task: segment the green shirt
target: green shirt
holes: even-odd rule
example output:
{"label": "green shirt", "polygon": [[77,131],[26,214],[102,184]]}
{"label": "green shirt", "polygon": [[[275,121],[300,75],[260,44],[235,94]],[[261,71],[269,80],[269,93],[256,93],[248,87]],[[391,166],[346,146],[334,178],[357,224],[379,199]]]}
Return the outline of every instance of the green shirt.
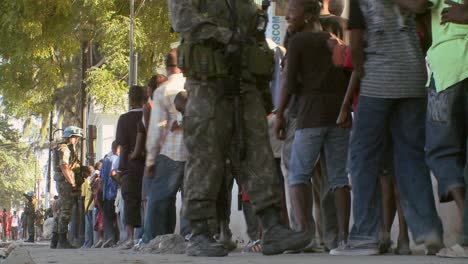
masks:
{"label": "green shirt", "polygon": [[[443,25],[440,24],[441,18],[441,13],[444,8],[449,6],[442,0],[429,0],[434,4],[432,8],[432,45],[427,54],[427,59],[430,69],[432,77],[434,78],[437,92],[440,92],[468,78],[468,25],[464,25],[451,23],[447,23]],[[463,3],[463,0],[453,0],[454,2]]]}

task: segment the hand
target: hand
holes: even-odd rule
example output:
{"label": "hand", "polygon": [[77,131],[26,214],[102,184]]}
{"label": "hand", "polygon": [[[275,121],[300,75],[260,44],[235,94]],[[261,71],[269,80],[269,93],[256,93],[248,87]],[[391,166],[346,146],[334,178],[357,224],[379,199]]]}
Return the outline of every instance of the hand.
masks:
{"label": "hand", "polygon": [[152,165],[150,166],[146,166],[145,169],[144,173],[144,177],[151,178],[155,177],[154,176],[154,167],[156,166]]}
{"label": "hand", "polygon": [[283,115],[277,114],[276,119],[276,121],[274,125],[274,132],[278,140],[285,140],[286,138],[286,121]]}
{"label": "hand", "polygon": [[137,158],[136,152],[131,152],[129,156],[129,160],[136,160]]}
{"label": "hand", "polygon": [[343,106],[340,111],[340,113],[336,122],[337,124],[338,125],[343,128],[348,128],[352,127],[352,118],[350,109],[346,106]]}
{"label": "hand", "polygon": [[450,0],[444,0],[445,4],[449,5],[449,7],[444,8],[441,13],[441,24],[449,23],[449,22],[453,23],[462,24],[468,24],[468,4],[462,4],[456,3]]}

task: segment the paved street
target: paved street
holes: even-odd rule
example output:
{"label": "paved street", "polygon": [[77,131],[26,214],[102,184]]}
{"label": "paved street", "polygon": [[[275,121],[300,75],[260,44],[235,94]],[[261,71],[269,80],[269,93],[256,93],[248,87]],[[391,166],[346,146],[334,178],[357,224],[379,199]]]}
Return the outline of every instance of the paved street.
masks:
{"label": "paved street", "polygon": [[434,257],[428,257],[420,255],[414,256],[398,256],[390,255],[367,257],[341,257],[331,256],[324,254],[309,254],[287,255],[274,256],[268,257],[256,254],[246,254],[236,253],[224,258],[191,258],[184,255],[167,255],[145,254],[133,251],[125,251],[114,249],[98,249],[56,250],[51,250],[44,246],[24,246],[14,251],[3,264],[49,264],[53,263],[74,264],[104,264],[127,263],[137,264],[170,263],[185,263],[216,264],[220,263],[229,264],[239,264],[243,263],[256,264],[282,264],[286,263],[291,264],[315,263],[336,264],[372,264],[376,263],[391,264],[401,263],[422,264],[440,264],[445,263],[464,264],[468,263],[468,259],[445,259]]}

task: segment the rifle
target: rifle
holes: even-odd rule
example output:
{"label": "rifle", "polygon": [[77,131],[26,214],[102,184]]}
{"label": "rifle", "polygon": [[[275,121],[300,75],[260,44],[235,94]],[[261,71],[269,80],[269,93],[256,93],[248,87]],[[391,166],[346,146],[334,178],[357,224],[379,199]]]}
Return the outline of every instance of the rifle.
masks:
{"label": "rifle", "polygon": [[[230,28],[232,35],[230,43],[228,43],[226,50],[226,61],[230,61],[229,76],[224,80],[222,85],[225,87],[225,96],[232,101],[233,109],[233,135],[234,141],[232,145],[234,155],[231,160],[232,164],[232,173],[237,182],[240,183],[241,175],[242,171],[241,164],[245,157],[245,149],[244,132],[242,116],[241,88],[242,58],[242,45],[236,38],[240,32],[238,25],[238,18],[235,0],[225,0],[227,6],[230,12],[230,19],[231,23]],[[242,195],[239,187],[238,200],[238,210],[242,210]]]}
{"label": "rifle", "polygon": [[[241,88],[242,76],[242,70],[243,46],[247,43],[249,38],[246,36],[238,36],[241,32],[238,25],[238,17],[236,4],[236,0],[225,0],[227,6],[230,12],[230,19],[231,23],[230,28],[232,35],[230,43],[228,43],[226,50],[226,59],[230,62],[229,73],[229,77],[223,81],[226,96],[232,101],[233,109],[233,137],[235,141],[233,147],[234,156],[232,160],[232,173],[237,182],[240,183],[242,168],[241,163],[244,161],[246,152],[244,133],[243,112]],[[268,21],[267,11],[270,5],[270,0],[263,0],[261,12],[258,13],[257,18],[257,25],[256,30],[257,35],[264,35]],[[238,200],[238,210],[242,210],[242,195],[239,187]]]}

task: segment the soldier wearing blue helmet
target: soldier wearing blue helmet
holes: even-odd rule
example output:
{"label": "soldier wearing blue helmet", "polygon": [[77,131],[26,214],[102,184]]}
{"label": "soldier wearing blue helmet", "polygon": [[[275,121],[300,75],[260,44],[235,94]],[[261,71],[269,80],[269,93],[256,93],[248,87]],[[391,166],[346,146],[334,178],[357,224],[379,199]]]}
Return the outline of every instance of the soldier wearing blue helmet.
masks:
{"label": "soldier wearing blue helmet", "polygon": [[75,126],[69,126],[64,129],[64,133],[63,135],[64,141],[57,146],[54,150],[54,179],[56,182],[57,190],[60,197],[60,213],[58,217],[58,223],[53,232],[53,236],[51,242],[51,248],[59,248],[64,249],[73,247],[70,243],[67,236],[68,230],[68,226],[70,219],[73,205],[76,198],[73,194],[80,188],[79,181],[80,176],[79,174],[80,162],[78,159],[75,149],[76,145],[82,137],[82,129]]}

